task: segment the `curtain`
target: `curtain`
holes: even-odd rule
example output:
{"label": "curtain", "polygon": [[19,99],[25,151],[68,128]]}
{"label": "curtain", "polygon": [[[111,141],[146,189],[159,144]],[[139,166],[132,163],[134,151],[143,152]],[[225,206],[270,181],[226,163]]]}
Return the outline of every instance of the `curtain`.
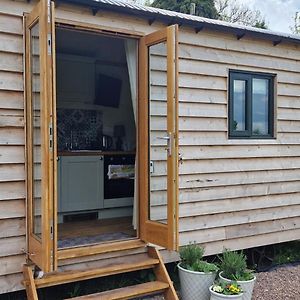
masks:
{"label": "curtain", "polygon": [[[134,118],[137,129],[137,41],[132,39],[126,39],[125,42],[125,48],[128,71],[132,103]],[[137,228],[138,206],[138,201],[137,196],[138,198],[137,173],[137,163],[135,163],[134,189],[133,213],[132,223],[135,230]],[[138,144],[136,141],[136,151],[138,151],[137,146],[138,148]]]}

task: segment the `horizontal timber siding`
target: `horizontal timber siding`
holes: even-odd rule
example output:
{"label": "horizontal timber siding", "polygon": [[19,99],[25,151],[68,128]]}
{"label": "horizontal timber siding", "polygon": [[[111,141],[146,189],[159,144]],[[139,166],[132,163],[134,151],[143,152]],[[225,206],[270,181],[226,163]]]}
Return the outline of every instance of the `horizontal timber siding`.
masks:
{"label": "horizontal timber siding", "polygon": [[[180,202],[179,239],[182,245],[194,240],[204,245],[207,254],[218,253],[224,248],[244,248],[286,241],[300,238],[300,91],[300,58],[299,47],[282,43],[273,48],[272,42],[242,38],[238,42],[234,36],[203,31],[196,34],[190,29],[180,28],[179,43],[179,140],[182,159],[179,170]],[[23,34],[22,17],[24,12],[29,12],[34,4],[23,1],[1,0],[0,9],[0,294],[23,288],[21,284],[22,276],[21,271],[25,258],[25,193],[23,63]],[[227,140],[227,83],[228,69],[267,72],[277,74],[277,122],[276,139],[262,140]],[[150,27],[146,20],[100,11],[94,16],[89,8],[64,5],[60,3],[56,11],[57,18],[127,30],[132,30],[145,35],[167,25],[155,21]],[[153,65],[152,100],[157,102],[153,111],[153,132],[159,135],[163,134],[166,113],[162,103],[166,95],[166,89],[161,79],[164,75],[165,59],[158,56]],[[157,151],[153,151],[157,176],[153,176],[153,192],[155,196],[152,209],[157,218],[164,218],[162,207],[164,203],[165,190],[163,177],[165,165],[159,148],[163,146],[157,139],[152,139]],[[60,261],[60,269],[67,270],[99,266],[103,266],[107,259],[125,259],[126,255],[134,255],[134,250],[120,253],[96,255]]]}
{"label": "horizontal timber siding", "polygon": [[25,159],[24,146],[25,142],[24,127],[24,107],[23,84],[23,20],[21,16],[1,12],[1,2],[0,11],[0,293],[15,291],[23,288],[21,284],[22,274],[22,266],[25,262],[25,258],[24,251],[26,247],[25,234]]}
{"label": "horizontal timber siding", "polygon": [[[296,46],[279,45],[275,47],[269,42],[244,38],[239,41],[233,36],[204,31],[197,34],[191,31],[181,31],[179,38],[179,149],[182,159],[179,169],[180,203],[179,213],[180,245],[195,241],[204,245],[206,249],[206,254],[213,254],[221,252],[223,248],[240,249],[281,242],[300,238],[300,75],[300,48]],[[240,139],[228,140],[228,97],[227,90],[229,69],[233,69],[276,74],[276,110],[275,115],[276,139],[254,140]],[[158,196],[156,211],[159,215],[161,204]],[[157,95],[162,95],[161,87],[157,87]],[[158,179],[156,189],[160,190]]]}

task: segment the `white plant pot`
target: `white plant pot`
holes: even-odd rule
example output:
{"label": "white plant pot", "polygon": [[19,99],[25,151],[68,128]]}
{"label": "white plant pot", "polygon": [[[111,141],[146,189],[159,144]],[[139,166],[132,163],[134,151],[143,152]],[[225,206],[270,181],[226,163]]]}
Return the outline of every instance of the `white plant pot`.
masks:
{"label": "white plant pot", "polygon": [[[238,285],[240,285],[243,291],[243,295],[242,300],[250,300],[252,299],[252,295],[256,279],[255,275],[254,278],[252,280],[244,281],[236,281]],[[222,276],[223,271],[222,273],[221,271],[219,274],[220,279],[226,282],[230,282],[233,281]]]}
{"label": "white plant pot", "polygon": [[191,271],[183,268],[178,264],[179,275],[181,290],[181,296],[182,300],[209,300],[210,298],[209,288],[214,282],[216,276],[216,272],[212,272],[208,273]]}
{"label": "white plant pot", "polygon": [[209,287],[210,296],[210,300],[222,300],[226,299],[231,300],[237,300],[242,299],[243,295],[243,293],[242,293],[238,295],[226,295],[215,292],[212,289],[213,285]]}

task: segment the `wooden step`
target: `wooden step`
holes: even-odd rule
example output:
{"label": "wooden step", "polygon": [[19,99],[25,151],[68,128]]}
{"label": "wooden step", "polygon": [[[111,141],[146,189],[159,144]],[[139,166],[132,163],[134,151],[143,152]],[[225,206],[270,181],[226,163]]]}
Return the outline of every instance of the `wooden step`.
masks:
{"label": "wooden step", "polygon": [[145,283],[109,291],[73,298],[70,299],[99,299],[103,300],[126,299],[130,299],[161,292],[166,300],[179,300],[172,282],[169,276],[159,251],[155,248],[147,245],[147,252],[134,254],[125,257],[109,259],[98,265],[92,269],[70,270],[65,270],[61,269],[60,271],[46,274],[42,279],[34,279],[33,277],[32,266],[26,264],[23,269],[24,279],[23,283],[26,288],[27,295],[29,300],[38,300],[37,288],[52,286],[90,279],[106,276],[131,272],[134,271],[148,269],[152,268],[157,281]]}
{"label": "wooden step", "polygon": [[67,249],[62,249],[58,251],[58,259],[61,260],[81,257],[86,256],[97,255],[95,254],[114,252],[120,251],[124,251],[132,249],[142,248],[146,246],[144,242],[138,239],[133,240],[111,243],[105,243],[97,245],[91,245],[86,247],[82,247]]}
{"label": "wooden step", "polygon": [[159,259],[142,256],[135,256],[130,260],[129,258],[127,263],[109,264],[108,266],[104,266],[100,268],[95,269],[70,271],[58,272],[53,272],[45,275],[43,278],[34,280],[36,288],[40,288],[68,283],[106,276],[124,273],[138,270],[154,268],[159,263]]}
{"label": "wooden step", "polygon": [[90,299],[97,300],[95,299],[107,300],[128,299],[149,295],[155,293],[163,292],[164,291],[169,288],[169,284],[159,281],[152,281],[154,282],[149,282],[132,286],[130,286],[109,291],[83,296],[73,298],[69,298],[69,299],[76,300]]}

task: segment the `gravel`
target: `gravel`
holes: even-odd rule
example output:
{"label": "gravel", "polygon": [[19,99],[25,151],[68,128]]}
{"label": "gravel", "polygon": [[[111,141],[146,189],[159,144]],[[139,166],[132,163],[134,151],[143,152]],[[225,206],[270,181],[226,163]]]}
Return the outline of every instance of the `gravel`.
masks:
{"label": "gravel", "polygon": [[[257,278],[254,289],[252,300],[300,300],[300,264],[296,265],[290,265],[280,266],[276,268],[271,271],[263,272],[257,274]],[[151,300],[164,300],[164,296],[157,296],[153,297],[142,298],[144,299]]]}
{"label": "gravel", "polygon": [[256,283],[254,289],[252,300],[300,300],[300,264],[296,266],[291,265],[281,266],[271,271],[258,273]]}

